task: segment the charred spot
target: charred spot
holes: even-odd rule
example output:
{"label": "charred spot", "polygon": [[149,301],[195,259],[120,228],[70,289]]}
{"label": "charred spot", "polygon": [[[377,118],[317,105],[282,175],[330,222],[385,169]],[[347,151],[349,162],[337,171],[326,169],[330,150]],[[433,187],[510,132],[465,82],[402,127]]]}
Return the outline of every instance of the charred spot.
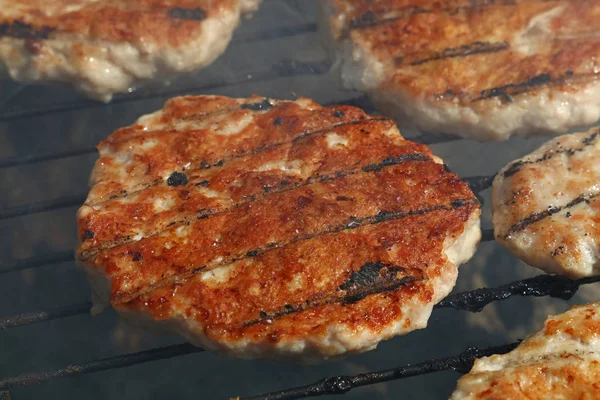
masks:
{"label": "charred spot", "polygon": [[273,122],[274,125],[279,126],[277,125],[281,125],[283,124],[283,120],[282,117],[277,117]]}
{"label": "charred spot", "polygon": [[352,199],[346,196],[337,196],[336,199],[338,201],[351,201]]}
{"label": "charred spot", "polygon": [[132,255],[132,260],[135,262],[143,260],[143,256],[142,256],[141,252],[133,252]]}
{"label": "charred spot", "polygon": [[381,270],[387,265],[379,261],[377,262],[370,262],[362,265],[358,271],[353,271],[349,278],[341,285],[339,287],[340,290],[347,290],[361,286],[366,286],[371,284],[375,282],[378,278]]}
{"label": "charred spot", "polygon": [[224,162],[225,161],[222,160],[218,161],[218,162],[214,164],[214,166],[219,167],[223,166]]}
{"label": "charred spot", "polygon": [[567,211],[566,216],[568,218],[570,218],[572,215],[570,211]]}
{"label": "charred spot", "polygon": [[547,73],[543,73],[530,78],[524,81],[518,83],[510,84],[494,88],[482,90],[480,93],[480,98],[476,100],[481,100],[495,97],[499,97],[508,102],[512,102],[512,98],[508,94],[518,93],[531,88],[544,85],[552,82],[552,76]]}
{"label": "charred spot", "polygon": [[118,198],[118,195],[114,194],[110,196],[109,199],[112,199],[110,200]]}
{"label": "charred spot", "polygon": [[197,219],[204,219],[211,215],[212,211],[209,209],[203,208],[205,209],[201,209],[197,210],[197,215],[198,213]]}
{"label": "charred spot", "polygon": [[211,166],[206,160],[202,160],[200,163],[200,169],[210,169],[211,167]]}
{"label": "charred spot", "polygon": [[379,223],[387,220],[393,217],[396,214],[392,211],[384,210],[381,210],[375,217],[375,223]]}
{"label": "charred spot", "polygon": [[598,132],[594,132],[593,134],[588,137],[584,139],[582,143],[586,146],[591,145],[598,136],[599,134]]}
{"label": "charred spot", "polygon": [[351,216],[348,221],[346,225],[349,228],[355,228],[360,226],[361,224],[360,220],[353,216]]}
{"label": "charred spot", "polygon": [[400,164],[404,162],[419,161],[427,161],[431,159],[427,155],[419,153],[415,153],[413,154],[408,154],[397,157],[388,157],[379,163],[369,164],[361,169],[365,172],[379,171],[386,167]]}
{"label": "charred spot", "polygon": [[298,209],[300,209],[304,208],[308,205],[314,201],[310,198],[302,195],[298,197],[297,204]]}
{"label": "charred spot", "polygon": [[167,181],[167,185],[170,186],[174,186],[172,187],[185,185],[188,183],[188,179],[186,175],[184,173],[178,172],[174,172],[168,177]]}
{"label": "charred spot", "polygon": [[258,250],[250,250],[252,251],[248,251],[246,254],[247,257],[255,257],[260,254],[260,251]]}
{"label": "charred spot", "polygon": [[166,225],[167,228],[172,226],[176,224],[178,222],[174,221],[169,223]]}
{"label": "charred spot", "polygon": [[463,207],[466,203],[467,205],[467,200],[463,199],[456,199],[451,202],[451,206],[454,208],[458,208]]}
{"label": "charred spot", "polygon": [[208,186],[210,182],[208,180],[204,180],[202,181],[197,183],[196,186],[199,187],[204,187]]}
{"label": "charred spot", "polygon": [[169,10],[167,14],[169,18],[175,19],[186,20],[191,20],[200,21],[206,19],[207,15],[203,9],[199,8],[190,8],[174,7]]}
{"label": "charred spot", "polygon": [[259,314],[260,318],[263,319],[267,318],[268,314],[266,312],[262,311],[260,311]]}
{"label": "charred spot", "polygon": [[254,111],[260,111],[267,110],[273,108],[273,104],[268,100],[270,99],[264,99],[263,101],[256,103],[249,103],[241,105],[241,109],[246,109]]}
{"label": "charred spot", "polygon": [[49,35],[56,29],[51,27],[45,26],[38,28],[19,20],[17,20],[8,23],[0,24],[0,37],[12,37],[22,39],[47,39]]}
{"label": "charred spot", "polygon": [[565,246],[562,246],[562,245],[558,247],[553,251],[552,251],[551,255],[554,257],[558,256],[556,255],[560,255],[564,252]]}
{"label": "charred spot", "polygon": [[83,240],[90,239],[94,238],[95,234],[91,230],[85,229],[84,232],[83,236]]}
{"label": "charred spot", "polygon": [[570,76],[569,77],[574,75],[574,72],[571,70],[567,70],[566,72],[566,76]]}
{"label": "charred spot", "polygon": [[336,110],[333,115],[337,118],[341,118],[345,116],[345,113],[344,112],[340,110]]}

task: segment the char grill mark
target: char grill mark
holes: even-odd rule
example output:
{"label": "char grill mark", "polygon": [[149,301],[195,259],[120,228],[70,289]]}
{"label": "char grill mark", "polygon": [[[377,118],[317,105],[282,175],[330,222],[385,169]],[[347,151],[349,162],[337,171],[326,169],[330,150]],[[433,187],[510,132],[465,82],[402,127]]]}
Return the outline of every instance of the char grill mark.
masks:
{"label": "char grill mark", "polygon": [[[230,256],[219,261],[197,267],[187,273],[183,273],[160,280],[154,284],[150,284],[137,291],[120,293],[113,297],[113,304],[130,303],[139,297],[168,285],[188,279],[200,271],[204,272],[248,258],[259,256],[270,250],[279,249],[301,242],[317,238],[324,235],[333,234],[356,229],[369,225],[375,225],[390,221],[400,220],[408,217],[419,216],[438,211],[452,211],[469,206],[479,206],[479,201],[475,198],[455,199],[448,204],[440,204],[424,208],[409,210],[381,210],[377,214],[359,218],[351,216],[345,221],[339,224],[326,226],[322,229],[312,233],[305,233],[294,236],[289,240],[285,241],[267,243],[262,247]],[[360,285],[349,284],[348,287],[354,287],[358,290]],[[358,291],[352,295],[357,296]],[[354,283],[359,280],[354,279]]]}
{"label": "char grill mark", "polygon": [[[520,1],[510,0],[499,0],[495,1],[483,0],[468,0],[456,2],[455,6],[444,7],[434,3],[434,7],[412,6],[395,9],[378,10],[375,12],[369,10],[358,16],[351,19],[349,23],[350,29],[367,29],[402,19],[411,17],[419,14],[444,13],[452,15],[474,9],[493,6],[514,6],[520,3],[535,2],[535,0],[524,0]],[[560,3],[565,1],[564,0],[546,0],[544,1]],[[392,14],[387,16],[385,14]]]}
{"label": "char grill mark", "polygon": [[[363,264],[358,271],[353,271],[348,279],[333,293],[323,298],[320,296],[314,296],[304,302],[292,305],[287,304],[277,311],[271,312],[259,311],[259,318],[245,322],[242,326],[247,327],[263,322],[268,322],[289,315],[300,312],[306,311],[312,308],[335,303],[340,303],[345,306],[355,303],[371,295],[376,294],[394,291],[403,286],[407,286],[416,282],[426,280],[421,271],[416,271],[417,276],[405,275],[409,271],[403,267],[386,264],[380,261],[376,261]],[[399,273],[403,276],[398,277]]]}
{"label": "char grill mark", "polygon": [[522,160],[513,163],[504,171],[503,176],[506,178],[511,176],[515,174],[520,171],[522,166],[532,164],[543,163],[550,159],[557,154],[565,154],[570,157],[577,153],[585,151],[587,147],[593,144],[600,134],[599,130],[592,133],[582,141],[583,146],[575,148],[563,148],[556,150],[547,152],[544,156],[535,160],[522,161]]}
{"label": "char grill mark", "polygon": [[16,20],[11,22],[0,24],[0,38],[5,37],[10,37],[22,39],[33,39],[35,40],[48,39],[51,33],[55,31],[54,27],[44,26],[40,28],[35,27],[20,20]]}
{"label": "char grill mark", "polygon": [[399,64],[419,65],[434,61],[451,58],[464,57],[476,54],[493,53],[507,50],[511,45],[507,42],[486,42],[478,41],[473,43],[468,44],[453,48],[447,48],[440,52],[437,52],[432,55],[422,58],[422,56],[412,57],[410,58],[401,56],[396,58],[396,63]]}
{"label": "char grill mark", "polygon": [[[244,201],[238,203],[234,203],[231,207],[221,207],[210,209],[201,209],[195,214],[186,218],[170,222],[166,224],[166,228],[170,229],[182,224],[188,224],[195,220],[200,220],[226,212],[232,208],[239,207],[258,200],[266,198],[269,194],[281,193],[302,187],[309,186],[318,183],[322,183],[329,182],[349,176],[361,173],[378,172],[385,168],[412,162],[424,162],[431,161],[431,158],[427,155],[419,153],[414,153],[396,157],[389,157],[378,163],[368,165],[362,168],[356,168],[343,170],[328,174],[316,175],[309,177],[305,182],[292,182],[282,179],[275,185],[269,187],[269,190],[264,191],[263,196],[255,196],[249,197]],[[88,252],[81,252],[78,257],[82,260],[87,259],[99,253],[99,252],[132,242],[134,240],[130,237],[122,240],[112,242],[107,246],[98,247]],[[145,237],[153,237],[166,231],[155,231]],[[204,180],[200,186],[205,186],[204,182],[209,182]],[[175,183],[168,186],[177,186]]]}
{"label": "char grill mark", "polygon": [[475,102],[495,98],[499,98],[508,103],[512,102],[512,96],[514,96],[530,92],[538,88],[563,84],[571,82],[575,83],[591,81],[596,79],[597,73],[587,74],[575,74],[569,69],[564,75],[555,77],[548,73],[539,74],[520,82],[507,84],[499,87],[485,89],[480,92],[480,96],[470,101]]}
{"label": "char grill mark", "polygon": [[[209,163],[204,159],[192,159],[188,162],[198,166],[188,169],[189,172],[197,172],[214,167],[223,167],[230,161],[253,155],[294,142],[297,142],[309,137],[330,131],[336,128],[348,125],[380,121],[389,121],[389,119],[384,117],[378,117],[376,118],[362,119],[346,121],[330,125],[328,127],[302,133],[294,137],[290,140],[277,142],[265,145],[261,145],[245,152],[240,152],[237,154],[227,155],[222,159],[216,162]],[[108,194],[109,199],[101,202],[91,203],[85,203],[85,205],[92,206],[99,205],[119,197],[124,197],[121,192]],[[156,180],[151,183],[139,189],[129,191],[128,194],[138,193],[151,188],[160,183],[160,180]]]}
{"label": "char grill mark", "polygon": [[570,208],[581,203],[589,204],[591,200],[600,196],[600,193],[596,193],[591,195],[582,194],[577,197],[566,204],[562,206],[549,206],[547,210],[534,213],[523,219],[511,226],[506,234],[502,235],[503,240],[509,239],[511,235],[521,232],[530,225],[534,224],[562,211]]}
{"label": "char grill mark", "polygon": [[180,20],[184,20],[201,21],[207,18],[207,14],[203,9],[199,8],[189,8],[175,7],[170,9],[167,14],[169,18]]}

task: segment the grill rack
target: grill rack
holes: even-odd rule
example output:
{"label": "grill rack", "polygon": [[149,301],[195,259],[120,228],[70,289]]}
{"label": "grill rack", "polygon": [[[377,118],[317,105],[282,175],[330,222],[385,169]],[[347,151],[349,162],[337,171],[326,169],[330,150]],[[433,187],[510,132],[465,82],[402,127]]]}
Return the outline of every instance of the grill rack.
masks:
{"label": "grill rack", "polygon": [[[454,370],[461,373],[468,372],[476,358],[509,352],[520,343],[516,342],[492,347],[482,348],[471,347],[455,355],[381,371],[349,376],[336,376],[319,380],[315,383],[256,396],[238,398],[247,400],[259,400],[292,399],[344,393],[358,387],[446,370]],[[556,276],[542,275],[517,281],[493,288],[483,288],[450,295],[435,306],[434,309],[449,308],[472,312],[481,312],[488,304],[516,296],[551,297],[567,300],[574,296],[580,286],[598,282],[600,277],[571,280]],[[126,367],[148,362],[201,352],[205,350],[187,343],[181,343],[77,364],[73,364],[43,372],[26,373],[6,378],[0,379],[0,399],[10,399],[11,390],[67,377]],[[135,92],[131,94],[116,96],[111,105],[153,98],[166,98],[185,93],[205,92],[219,87],[234,86],[249,81],[248,75],[254,83],[286,77],[327,74],[330,66],[327,61],[306,62],[290,59],[284,59],[267,69],[241,74],[233,79],[216,81],[192,87],[183,86],[160,90]],[[0,318],[0,332],[10,329],[88,313],[91,306],[90,301],[66,306]],[[0,209],[0,220],[16,218],[78,206],[84,202],[87,194],[77,194],[46,201]],[[0,123],[104,106],[94,101],[79,100],[72,102],[59,103],[51,106],[0,112]],[[95,147],[89,146],[51,153],[0,158],[0,170],[95,153]],[[71,261],[75,258],[73,250],[63,250],[25,259],[18,259],[0,266],[0,275]],[[282,28],[267,29],[242,37],[234,37],[230,46],[316,32],[316,25],[313,21]],[[429,145],[461,140],[454,136],[428,133],[409,138],[414,141]],[[490,187],[494,176],[474,176],[464,178],[476,194]],[[377,112],[366,96],[359,96],[325,105],[340,104],[358,106],[371,113]],[[482,241],[493,241],[492,229],[484,229]],[[276,1],[293,5],[293,0],[264,0],[271,3]]]}

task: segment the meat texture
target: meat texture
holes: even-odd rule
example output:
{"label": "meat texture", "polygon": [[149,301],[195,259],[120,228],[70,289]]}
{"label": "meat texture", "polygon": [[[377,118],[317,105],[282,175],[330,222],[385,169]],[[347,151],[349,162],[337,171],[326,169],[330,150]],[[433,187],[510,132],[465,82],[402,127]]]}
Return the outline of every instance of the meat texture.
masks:
{"label": "meat texture", "polygon": [[577,278],[598,275],[600,271],[600,163],[600,130],[596,128],[586,132],[565,135],[549,141],[530,154],[509,164],[498,173],[492,185],[493,219],[496,240],[526,262],[549,273],[565,275],[572,278]]}
{"label": "meat texture", "polygon": [[101,0],[0,0],[0,76],[5,75],[22,82],[56,82],[72,85],[80,91],[96,99],[110,101],[114,93],[127,91],[137,84],[157,78],[162,79],[201,68],[213,62],[225,49],[240,19],[240,14],[255,10],[260,0]]}
{"label": "meat texture", "polygon": [[577,306],[562,314],[547,318],[543,329],[524,340],[516,349],[507,354],[481,358],[476,361],[471,371],[460,379],[451,400],[591,400],[600,398],[600,302],[586,305]]}
{"label": "meat texture", "polygon": [[404,140],[391,120],[367,115],[362,110],[348,106],[322,107],[311,100],[279,101],[256,97],[241,99],[211,96],[172,98],[161,111],[141,117],[136,124],[116,131],[98,146],[100,154],[91,179],[92,190],[77,215],[81,242],[77,256],[90,277],[97,303],[109,305],[130,319],[149,326],[179,332],[193,343],[237,357],[290,358],[307,363],[347,353],[373,349],[378,342],[425,326],[434,304],[449,293],[457,278],[457,266],[471,257],[480,238],[478,202],[468,186],[445,168],[426,146]]}
{"label": "meat texture", "polygon": [[395,117],[401,129],[408,125],[422,130],[456,134],[479,140],[501,140],[511,136],[565,133],[571,127],[594,123],[600,118],[600,83],[596,80],[599,70],[600,42],[594,28],[600,21],[600,1],[530,0],[446,0],[433,2],[424,0],[325,0],[320,2],[322,10],[320,25],[324,40],[345,87],[368,92],[376,104],[388,115]]}

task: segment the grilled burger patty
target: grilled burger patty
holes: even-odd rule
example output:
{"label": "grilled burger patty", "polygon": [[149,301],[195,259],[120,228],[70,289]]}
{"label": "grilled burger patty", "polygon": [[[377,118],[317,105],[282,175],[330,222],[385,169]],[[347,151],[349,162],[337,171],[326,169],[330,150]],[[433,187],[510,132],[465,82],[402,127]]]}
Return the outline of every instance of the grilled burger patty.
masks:
{"label": "grilled burger patty", "polygon": [[550,140],[532,153],[510,163],[498,173],[492,185],[493,219],[496,239],[514,254],[529,264],[550,273],[561,274],[574,278],[598,275],[600,271],[600,184],[600,130],[595,128],[587,132],[566,135]]}
{"label": "grilled burger patty", "polygon": [[596,59],[600,56],[600,42],[594,28],[600,20],[600,1],[460,0],[434,2],[422,0],[323,0],[321,29],[345,87],[367,91],[378,106],[389,115],[394,116],[402,129],[404,124],[415,126],[421,130],[452,133],[480,140],[505,139],[513,135],[524,135],[566,133],[569,127],[593,123],[600,118],[600,84],[596,80],[599,69]]}
{"label": "grilled burger patty", "polygon": [[476,361],[470,373],[461,378],[450,400],[532,400],[550,399],[573,400],[591,400],[600,398],[600,349],[598,345],[598,333],[600,329],[600,303],[577,306],[562,314],[547,319],[542,330],[525,339],[515,350],[507,354],[481,358]]}
{"label": "grilled burger patty", "polygon": [[212,63],[225,49],[240,18],[240,14],[256,9],[260,0],[178,0],[174,1],[156,0],[0,0],[0,75],[6,75],[23,82],[48,81],[65,83],[94,98],[109,102],[114,93],[125,91],[140,82],[159,77],[168,77],[175,73],[188,72]]}
{"label": "grilled burger patty", "polygon": [[109,304],[124,315],[140,323],[175,330],[195,344],[238,357],[294,358],[308,363],[336,355],[373,349],[378,342],[425,326],[434,304],[447,295],[455,284],[458,265],[471,258],[480,237],[479,220],[480,206],[467,184],[457,179],[426,146],[404,140],[393,122],[350,106],[323,107],[310,100],[278,101],[257,97],[242,99],[212,96],[172,98],[162,110],[142,117],[133,125],[116,131],[98,146],[100,155],[93,172],[91,193],[77,214],[81,243],[77,254],[91,281],[97,303]]}

